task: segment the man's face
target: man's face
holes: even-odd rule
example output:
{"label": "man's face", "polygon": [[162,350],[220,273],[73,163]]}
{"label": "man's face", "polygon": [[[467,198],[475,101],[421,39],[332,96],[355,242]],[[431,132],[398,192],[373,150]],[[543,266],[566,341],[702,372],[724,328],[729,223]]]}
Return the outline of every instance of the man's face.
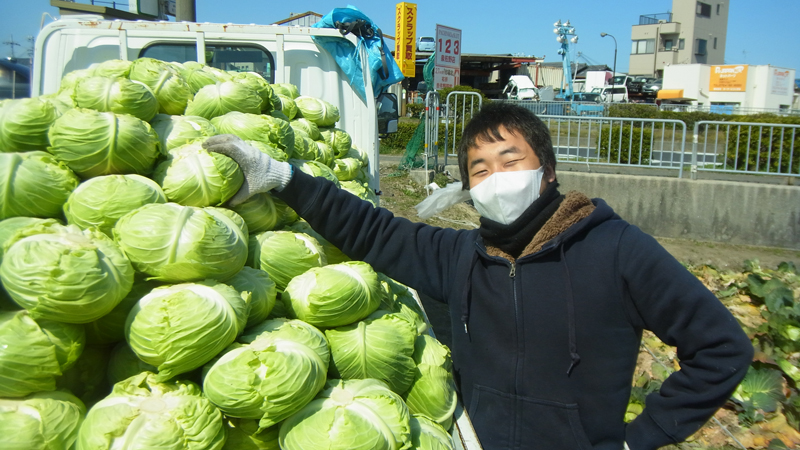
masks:
{"label": "man's face", "polygon": [[[504,127],[499,128],[502,139],[494,142],[478,141],[476,146],[467,151],[467,165],[469,177],[469,187],[475,187],[494,173],[499,172],[527,170],[537,170],[541,165],[540,160],[525,139],[517,133],[512,133]],[[555,175],[546,171],[540,190],[540,195],[549,183],[555,179]]]}

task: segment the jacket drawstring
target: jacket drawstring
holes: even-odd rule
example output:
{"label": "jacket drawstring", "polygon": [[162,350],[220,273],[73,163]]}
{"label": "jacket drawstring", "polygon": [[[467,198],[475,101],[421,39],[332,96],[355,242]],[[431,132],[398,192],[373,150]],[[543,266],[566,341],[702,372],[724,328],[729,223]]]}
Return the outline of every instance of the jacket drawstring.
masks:
{"label": "jacket drawstring", "polygon": [[575,315],[574,299],[570,275],[565,256],[564,244],[560,245],[561,260],[566,274],[567,294],[568,329],[569,337],[569,351],[571,359],[571,363],[567,371],[567,375],[569,376],[574,368],[580,363],[580,356],[577,352]]}
{"label": "jacket drawstring", "polygon": [[471,261],[468,267],[467,279],[466,280],[461,297],[461,320],[464,325],[464,330],[469,338],[468,326],[470,302],[471,286],[471,280],[473,269],[478,259],[478,252],[473,250],[472,254]]}

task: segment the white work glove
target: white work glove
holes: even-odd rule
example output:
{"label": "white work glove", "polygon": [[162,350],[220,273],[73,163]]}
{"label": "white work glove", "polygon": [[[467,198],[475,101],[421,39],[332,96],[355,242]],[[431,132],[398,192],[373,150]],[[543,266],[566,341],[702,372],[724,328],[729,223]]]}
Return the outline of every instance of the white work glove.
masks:
{"label": "white work glove", "polygon": [[238,192],[228,201],[228,205],[235,206],[245,201],[254,194],[267,192],[273,189],[282,190],[290,181],[292,174],[292,169],[290,164],[278,161],[246,143],[240,137],[230,134],[209,137],[202,145],[206,150],[219,153],[231,158],[238,164],[244,175],[244,181]]}

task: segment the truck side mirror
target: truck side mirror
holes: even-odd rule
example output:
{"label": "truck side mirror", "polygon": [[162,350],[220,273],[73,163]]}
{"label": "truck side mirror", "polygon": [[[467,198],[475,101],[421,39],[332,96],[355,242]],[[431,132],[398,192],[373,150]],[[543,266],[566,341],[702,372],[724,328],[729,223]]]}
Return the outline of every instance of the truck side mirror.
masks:
{"label": "truck side mirror", "polygon": [[398,122],[399,112],[397,96],[391,93],[383,93],[377,97],[376,104],[378,123],[378,132],[381,137],[398,131]]}

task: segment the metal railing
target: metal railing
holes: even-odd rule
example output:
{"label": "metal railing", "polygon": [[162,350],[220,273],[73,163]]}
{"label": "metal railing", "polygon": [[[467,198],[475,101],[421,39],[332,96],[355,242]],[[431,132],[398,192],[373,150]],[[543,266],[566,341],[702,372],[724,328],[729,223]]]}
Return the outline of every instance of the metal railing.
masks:
{"label": "metal railing", "polygon": [[685,122],[675,120],[585,117],[566,117],[540,114],[539,118],[543,120],[550,130],[551,138],[557,159],[561,161],[580,162],[589,165],[595,164],[619,166],[630,166],[653,167],[676,170],[677,177],[682,177],[684,165],[688,156],[685,151],[685,144],[687,135]]}
{"label": "metal railing", "polygon": [[800,177],[800,125],[791,125],[764,123],[709,121],[699,121],[694,126],[691,163],[693,179],[697,170],[737,173],[768,174],[796,177]]}
{"label": "metal railing", "polygon": [[448,156],[457,156],[457,143],[459,142],[465,126],[476,112],[482,107],[482,98],[480,94],[476,92],[454,91],[448,94],[446,98],[445,116],[444,157],[444,165],[448,164]]}
{"label": "metal railing", "polygon": [[656,14],[640,15],[639,21],[639,25],[646,25],[657,24],[663,21],[664,23],[672,22],[672,13],[660,13]]}
{"label": "metal railing", "polygon": [[800,109],[759,108],[753,107],[743,107],[735,105],[694,105],[672,104],[663,104],[659,106],[659,111],[689,112],[705,112],[718,114],[735,115],[770,114],[788,116],[800,116]]}
{"label": "metal railing", "polygon": [[424,145],[425,171],[429,170],[429,160],[433,158],[433,168],[438,164],[439,138],[440,97],[439,93],[435,91],[430,91],[426,94],[425,103],[425,140]]}

